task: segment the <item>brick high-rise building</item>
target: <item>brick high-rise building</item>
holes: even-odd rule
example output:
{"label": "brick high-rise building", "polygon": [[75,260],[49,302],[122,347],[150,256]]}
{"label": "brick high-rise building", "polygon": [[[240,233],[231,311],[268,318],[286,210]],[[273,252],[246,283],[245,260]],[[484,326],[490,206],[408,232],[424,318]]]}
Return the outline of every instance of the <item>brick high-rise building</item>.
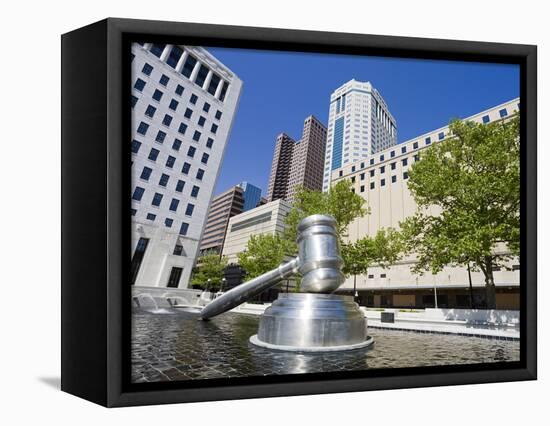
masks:
{"label": "brick high-rise building", "polygon": [[285,133],[280,134],[277,139],[272,165],[267,197],[268,201],[282,199],[292,202],[297,189],[302,186],[314,190],[322,191],[324,157],[325,153],[327,129],[320,121],[313,116],[309,116],[305,120],[301,139],[297,143]]}

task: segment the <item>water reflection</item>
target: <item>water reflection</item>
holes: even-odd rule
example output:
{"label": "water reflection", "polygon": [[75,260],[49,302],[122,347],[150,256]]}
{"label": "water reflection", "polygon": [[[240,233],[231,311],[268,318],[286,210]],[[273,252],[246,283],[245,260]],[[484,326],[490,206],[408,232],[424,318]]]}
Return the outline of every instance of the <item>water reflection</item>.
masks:
{"label": "water reflection", "polygon": [[148,312],[136,310],[133,315],[132,352],[132,378],[133,382],[200,379],[339,371],[361,370],[373,368],[389,368],[478,363],[519,360],[519,342],[450,335],[419,333],[369,328],[369,333],[376,341],[371,347],[352,351],[309,354],[273,351],[250,344],[248,338],[257,332],[258,316],[229,313],[216,317],[210,321],[201,321],[195,313],[176,311],[171,315],[153,314]]}

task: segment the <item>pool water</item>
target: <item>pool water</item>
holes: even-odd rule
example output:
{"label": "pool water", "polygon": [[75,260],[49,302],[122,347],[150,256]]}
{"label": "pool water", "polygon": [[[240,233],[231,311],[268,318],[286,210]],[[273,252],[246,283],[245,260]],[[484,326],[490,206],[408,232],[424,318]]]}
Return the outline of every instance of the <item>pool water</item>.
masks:
{"label": "pool water", "polygon": [[369,335],[374,338],[374,345],[362,350],[312,354],[272,351],[249,344],[249,337],[257,332],[259,317],[252,315],[228,313],[216,317],[209,321],[200,321],[196,313],[180,311],[176,309],[157,313],[135,310],[132,317],[132,382],[174,381],[219,378],[326,372],[389,368],[485,363],[520,360],[519,340],[503,340],[474,337],[369,328]]}

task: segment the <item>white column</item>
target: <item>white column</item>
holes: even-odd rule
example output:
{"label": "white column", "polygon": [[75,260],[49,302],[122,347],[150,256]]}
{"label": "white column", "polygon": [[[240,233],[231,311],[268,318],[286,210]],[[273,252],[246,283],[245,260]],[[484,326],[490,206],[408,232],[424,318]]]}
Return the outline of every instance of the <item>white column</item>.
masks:
{"label": "white column", "polygon": [[167,58],[172,49],[173,45],[169,44],[167,44],[164,49],[160,57],[161,62],[162,61],[166,61]]}
{"label": "white column", "polygon": [[221,92],[223,86],[225,82],[223,79],[220,79],[220,81],[216,90],[214,97],[217,99],[219,99]]}
{"label": "white column", "polygon": [[201,63],[197,59],[197,61],[191,74],[189,78],[190,81],[194,82],[196,78],[200,68]]}
{"label": "white column", "polygon": [[175,68],[176,71],[179,72],[182,70],[186,60],[188,56],[188,54],[186,50],[185,49],[177,64]]}
{"label": "white column", "polygon": [[211,70],[209,70],[209,71],[206,78],[203,86],[201,87],[205,90],[207,90],[210,83],[213,75],[213,71]]}

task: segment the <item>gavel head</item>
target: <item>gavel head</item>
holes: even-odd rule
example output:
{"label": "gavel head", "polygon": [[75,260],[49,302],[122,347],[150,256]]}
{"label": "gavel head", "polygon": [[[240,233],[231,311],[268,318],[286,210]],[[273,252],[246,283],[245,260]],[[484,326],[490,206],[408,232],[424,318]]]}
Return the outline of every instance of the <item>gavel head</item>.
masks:
{"label": "gavel head", "polygon": [[311,215],[299,222],[297,242],[299,251],[299,271],[302,275],[300,291],[310,293],[332,293],[344,282],[345,278],[341,270],[343,262],[341,258],[335,219],[327,215]]}

